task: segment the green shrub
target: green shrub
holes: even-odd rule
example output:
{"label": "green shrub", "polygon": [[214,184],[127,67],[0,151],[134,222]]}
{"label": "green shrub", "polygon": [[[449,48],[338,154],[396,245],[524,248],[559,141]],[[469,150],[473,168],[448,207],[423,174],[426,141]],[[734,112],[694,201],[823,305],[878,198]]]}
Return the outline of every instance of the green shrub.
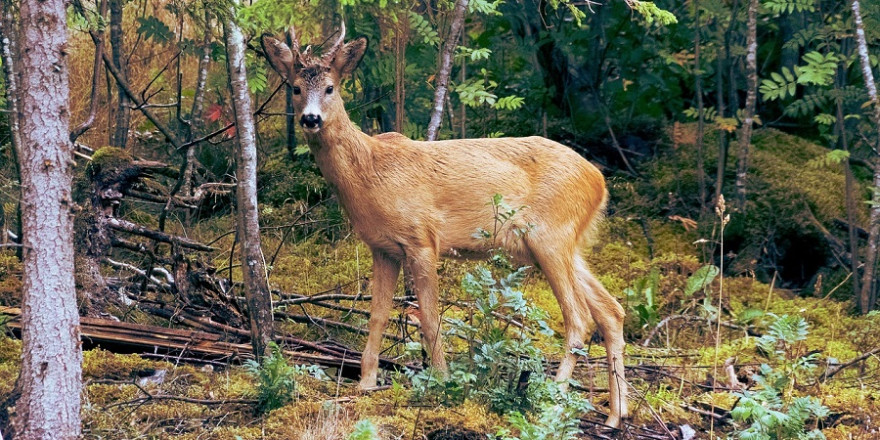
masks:
{"label": "green shrub", "polygon": [[815,370],[818,355],[802,353],[800,347],[807,337],[808,325],[804,318],[772,315],[775,319],[771,324],[766,334],[758,339],[758,346],[776,366],[762,364],[758,373],[753,376],[758,386],[758,391],[745,390],[735,394],[741,398],[736,407],[730,412],[734,420],[750,423],[747,428],[735,433],[737,438],[745,440],[825,439],[824,435],[817,429],[807,428],[807,422],[813,418],[821,418],[829,415],[829,410],[816,398],[811,396],[795,397],[793,393],[796,381]]}
{"label": "green shrub", "polygon": [[290,402],[295,398],[296,388],[296,380],[298,376],[308,372],[314,374],[324,374],[316,365],[306,366],[297,366],[289,364],[278,345],[270,342],[270,355],[264,357],[261,364],[254,360],[247,360],[244,365],[247,372],[257,380],[257,410],[261,413],[266,413],[279,408]]}

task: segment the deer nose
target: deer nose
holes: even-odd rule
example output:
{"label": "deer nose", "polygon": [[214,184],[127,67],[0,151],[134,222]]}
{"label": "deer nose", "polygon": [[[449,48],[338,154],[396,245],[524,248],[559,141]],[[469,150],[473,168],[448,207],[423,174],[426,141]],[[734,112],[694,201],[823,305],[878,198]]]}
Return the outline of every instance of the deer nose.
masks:
{"label": "deer nose", "polygon": [[300,122],[303,127],[312,129],[313,128],[317,128],[321,126],[322,120],[320,115],[312,114],[304,114],[301,118]]}

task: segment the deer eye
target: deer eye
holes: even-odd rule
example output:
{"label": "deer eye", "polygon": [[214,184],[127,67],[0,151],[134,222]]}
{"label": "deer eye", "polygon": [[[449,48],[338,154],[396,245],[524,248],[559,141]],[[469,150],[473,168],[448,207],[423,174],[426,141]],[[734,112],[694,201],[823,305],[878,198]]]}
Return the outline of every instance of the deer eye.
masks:
{"label": "deer eye", "polygon": [[332,94],[334,90],[333,86],[328,86],[326,90],[326,94],[330,95],[331,94]]}
{"label": "deer eye", "polygon": [[299,95],[301,94],[301,90],[300,87],[294,86],[292,89],[294,95]]}

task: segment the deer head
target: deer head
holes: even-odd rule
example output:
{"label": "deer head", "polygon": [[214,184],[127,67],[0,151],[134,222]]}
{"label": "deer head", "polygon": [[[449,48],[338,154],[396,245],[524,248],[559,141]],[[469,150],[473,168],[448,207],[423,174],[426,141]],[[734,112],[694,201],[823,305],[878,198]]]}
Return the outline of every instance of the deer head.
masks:
{"label": "deer head", "polygon": [[363,36],[344,44],[345,27],[343,22],[338,37],[332,46],[320,56],[313,55],[309,45],[302,53],[293,26],[289,30],[293,47],[269,35],[264,35],[261,40],[263,49],[270,64],[293,89],[294,107],[301,126],[307,134],[316,134],[323,128],[348,120],[343,101],[338,91],[341,80],[349,76],[355,69],[363,56],[367,46],[367,39]]}

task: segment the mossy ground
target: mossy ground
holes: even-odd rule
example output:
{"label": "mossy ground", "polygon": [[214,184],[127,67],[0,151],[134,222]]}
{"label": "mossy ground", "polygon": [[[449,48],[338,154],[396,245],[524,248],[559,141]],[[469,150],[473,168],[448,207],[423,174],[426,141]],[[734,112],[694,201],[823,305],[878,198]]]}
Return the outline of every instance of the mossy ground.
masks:
{"label": "mossy ground", "polygon": [[[835,301],[847,287],[831,290],[844,279],[839,268],[825,267],[825,283],[791,290],[781,281],[771,285],[760,265],[760,248],[741,240],[749,234],[765,234],[769,224],[778,230],[808,230],[807,209],[822,223],[841,215],[840,172],[805,167],[806,162],[822,153],[822,148],[770,129],[756,133],[755,172],[751,187],[757,196],[747,220],[734,215],[730,233],[739,254],[724,260],[734,270],[702,291],[686,294],[687,279],[718,252],[719,222],[711,214],[695,219],[696,227],[681,220],[695,209],[681,194],[695,193],[695,177],[686,166],[688,151],[673,152],[650,167],[647,178],[637,183],[617,177],[609,178],[614,210],[586,256],[597,277],[626,308],[627,363],[634,423],[657,426],[657,418],[670,424],[689,424],[699,432],[708,431],[708,420],[693,409],[730,408],[737,402],[733,394],[711,391],[712,377],[723,378],[720,364],[733,357],[740,380],[746,382],[760,363],[769,361],[756,347],[755,338],[738,329],[722,328],[716,351],[716,329],[705,320],[672,320],[658,331],[647,348],[640,345],[662,318],[679,315],[706,316],[706,305],[716,305],[721,297],[724,321],[760,332],[766,329],[769,314],[803,316],[810,325],[808,337],[799,350],[819,353],[820,363],[813,379],[800,384],[793,393],[816,396],[833,412],[821,427],[829,439],[875,438],[871,428],[880,418],[880,361],[875,356],[846,369],[831,379],[822,379],[821,372],[875,348],[880,337],[880,314],[855,317],[850,301]],[[238,365],[210,370],[169,360],[157,361],[95,349],[85,353],[83,406],[84,438],[93,439],[319,439],[345,438],[359,419],[370,418],[386,439],[416,438],[447,425],[489,434],[506,421],[472,400],[451,408],[416,400],[408,382],[395,375],[396,387],[367,395],[358,393],[352,381],[335,377],[323,381],[306,376],[300,377],[296,400],[263,416],[255,414],[253,405],[209,405],[171,400],[140,400],[146,396],[132,382],[161,370],[167,371],[164,383],[143,385],[145,390],[155,395],[211,400],[254,398],[256,382]],[[331,203],[322,214],[311,213],[310,232],[290,235],[269,270],[272,287],[288,293],[309,294],[328,291],[365,295],[372,265],[368,248],[348,235]],[[282,195],[292,192],[308,200],[327,191],[312,173],[303,171],[304,178],[287,178],[283,159],[277,158],[267,168],[266,193],[274,199],[264,205],[264,247],[268,261],[281,244],[285,224],[302,217],[302,206]],[[554,296],[540,273],[535,270],[522,287],[528,299],[549,313],[548,321],[558,335],[536,341],[550,360],[560,358],[562,321]],[[334,340],[356,349],[363,347],[363,336],[330,327],[282,322],[278,328],[311,340]],[[19,341],[0,335],[0,400],[10,394],[18,367]],[[658,273],[655,320],[642,321],[633,309],[645,300],[624,292],[653,271]],[[600,390],[592,396],[594,405],[604,412],[607,386],[605,366],[599,361],[577,367],[576,376],[584,388]],[[459,282],[473,264],[446,260],[440,268],[443,297],[452,302],[465,298]],[[13,305],[18,299],[17,264],[12,256],[0,260],[0,304]],[[232,219],[225,215],[197,223],[186,232],[207,241],[233,229]],[[307,305],[289,310],[365,327],[366,316]],[[387,341],[384,355],[405,362],[420,361],[399,343]],[[587,348],[591,359],[604,359],[603,347],[594,341]],[[444,304],[444,317],[461,317],[465,313],[454,305]],[[368,301],[339,301],[337,305],[368,310]],[[448,351],[465,352],[465,342],[450,338]],[[229,264],[228,254],[219,253],[212,263],[221,269]],[[234,238],[230,235],[214,243],[220,249],[231,249]],[[387,332],[419,337],[392,322]],[[394,320],[405,312],[405,305],[391,313]],[[723,437],[735,427],[719,425]],[[786,203],[796,194],[799,204]],[[140,323],[151,319],[137,314]],[[401,282],[397,295],[405,293]]]}

